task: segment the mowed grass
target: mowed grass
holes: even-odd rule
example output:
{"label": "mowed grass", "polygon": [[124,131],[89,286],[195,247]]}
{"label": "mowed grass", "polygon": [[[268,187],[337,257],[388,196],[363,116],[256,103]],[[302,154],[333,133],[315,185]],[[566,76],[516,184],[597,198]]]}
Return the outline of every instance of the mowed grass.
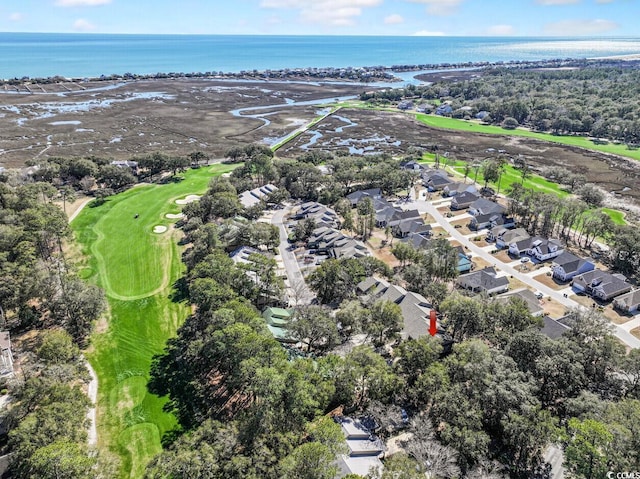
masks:
{"label": "mowed grass", "polygon": [[[118,455],[122,462],[120,478],[140,478],[150,459],[161,450],[161,435],[178,426],[174,416],[163,411],[165,400],[149,393],[146,386],[152,357],[163,350],[167,340],[172,337],[189,313],[188,305],[171,301],[172,285],[183,272],[177,231],[171,228],[172,221],[165,218],[166,213],[178,213],[181,208],[174,201],[190,194],[203,194],[211,177],[234,169],[226,164],[185,172],[182,181],[161,185],[140,186],[111,198],[101,206],[85,208],[71,224],[86,259],[83,271],[88,280],[96,283],[106,290],[109,306],[108,325],[94,334],[87,356],[95,370],[99,380],[97,421],[99,445]],[[169,226],[169,231],[161,234],[152,233],[155,225]]]}
{"label": "mowed grass", "polygon": [[498,126],[486,125],[476,121],[470,121],[451,118],[434,115],[421,114],[417,114],[416,117],[419,121],[429,126],[440,128],[472,132],[486,134],[527,137],[551,142],[619,155],[636,160],[640,160],[640,150],[636,149],[629,149],[626,145],[610,143],[606,144],[596,144],[587,137],[555,135],[536,132],[521,128],[510,130],[504,129]]}

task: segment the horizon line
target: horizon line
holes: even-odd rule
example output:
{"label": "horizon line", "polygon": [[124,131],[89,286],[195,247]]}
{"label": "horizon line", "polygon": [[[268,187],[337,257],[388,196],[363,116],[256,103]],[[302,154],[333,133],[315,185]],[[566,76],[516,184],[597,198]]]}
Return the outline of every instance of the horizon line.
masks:
{"label": "horizon line", "polygon": [[279,37],[375,37],[420,38],[496,38],[507,39],[530,38],[559,39],[565,38],[580,39],[582,38],[587,39],[640,39],[640,34],[636,35],[520,35],[461,35],[445,34],[423,35],[415,33],[413,34],[355,34],[343,33],[339,34],[325,33],[308,34],[290,33],[285,34],[281,33],[177,33],[144,33],[138,32],[134,33],[128,32],[88,32],[68,31],[64,32],[50,31],[2,31],[0,35],[7,34],[17,34],[68,35],[84,35],[88,36],[109,35],[152,36],[216,36]]}

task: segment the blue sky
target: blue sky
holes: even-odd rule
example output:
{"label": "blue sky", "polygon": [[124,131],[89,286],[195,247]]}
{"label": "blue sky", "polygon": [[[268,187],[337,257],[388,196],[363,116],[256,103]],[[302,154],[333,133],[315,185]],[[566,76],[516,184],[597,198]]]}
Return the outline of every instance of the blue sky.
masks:
{"label": "blue sky", "polygon": [[211,34],[296,34],[374,35],[559,36],[638,36],[638,20],[640,16],[640,0],[233,0],[0,0],[0,32],[69,32]]}

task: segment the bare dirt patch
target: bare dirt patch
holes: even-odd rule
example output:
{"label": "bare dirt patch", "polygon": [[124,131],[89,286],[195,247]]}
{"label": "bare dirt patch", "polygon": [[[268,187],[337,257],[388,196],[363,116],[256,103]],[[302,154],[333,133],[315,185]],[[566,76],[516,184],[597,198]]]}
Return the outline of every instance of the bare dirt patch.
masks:
{"label": "bare dirt patch", "polygon": [[554,300],[550,300],[545,298],[545,299],[541,300],[541,305],[543,308],[544,313],[552,318],[556,318],[557,319],[565,315],[566,307],[562,304]]}
{"label": "bare dirt patch", "polygon": [[553,278],[551,274],[542,274],[534,277],[533,279],[552,289],[557,291],[568,287],[570,283],[564,283],[560,282]]}
{"label": "bare dirt patch", "polygon": [[633,329],[629,332],[637,338],[640,339],[640,327],[638,327]]}
{"label": "bare dirt patch", "polygon": [[501,250],[493,255],[495,257],[500,261],[504,263],[509,263],[515,260],[509,255],[507,250],[505,249],[506,250]]}

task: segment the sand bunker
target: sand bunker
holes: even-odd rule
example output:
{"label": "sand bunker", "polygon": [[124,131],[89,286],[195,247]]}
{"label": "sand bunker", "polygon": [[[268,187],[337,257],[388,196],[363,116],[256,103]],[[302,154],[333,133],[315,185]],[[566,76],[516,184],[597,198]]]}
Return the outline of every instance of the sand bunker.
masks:
{"label": "sand bunker", "polygon": [[165,215],[167,219],[180,219],[184,217],[184,214],[182,213],[174,214],[170,213]]}
{"label": "sand bunker", "polygon": [[153,231],[154,233],[158,233],[158,234],[166,232],[168,228],[165,226],[160,225],[156,225],[155,227],[154,225]]}
{"label": "sand bunker", "polygon": [[188,195],[186,198],[182,199],[176,200],[176,204],[181,205],[185,205],[199,200],[201,196],[197,195]]}

